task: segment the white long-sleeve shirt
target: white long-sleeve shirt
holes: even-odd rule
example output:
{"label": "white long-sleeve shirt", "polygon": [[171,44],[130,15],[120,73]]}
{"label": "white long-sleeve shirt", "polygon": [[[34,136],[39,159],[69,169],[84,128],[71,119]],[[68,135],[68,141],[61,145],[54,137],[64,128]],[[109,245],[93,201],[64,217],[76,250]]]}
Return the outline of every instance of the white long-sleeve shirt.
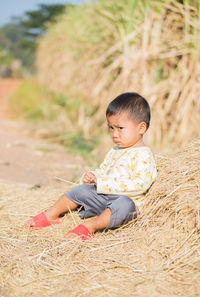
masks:
{"label": "white long-sleeve shirt", "polygon": [[103,162],[98,169],[92,171],[95,175],[97,179],[97,193],[108,194],[114,194],[128,196],[134,200],[138,208],[140,208],[142,204],[144,197],[145,192],[147,191],[157,176],[157,172],[154,158],[151,149],[146,146],[141,147],[129,148],[123,148],[115,147],[110,150],[106,156]]}

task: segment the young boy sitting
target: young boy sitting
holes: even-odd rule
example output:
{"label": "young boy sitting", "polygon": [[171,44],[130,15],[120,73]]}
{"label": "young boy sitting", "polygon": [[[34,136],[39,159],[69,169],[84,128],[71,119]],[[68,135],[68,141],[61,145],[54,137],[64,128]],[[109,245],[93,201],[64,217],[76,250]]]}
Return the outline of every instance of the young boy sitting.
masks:
{"label": "young boy sitting", "polygon": [[151,150],[143,143],[143,136],[148,128],[150,123],[150,108],[148,102],[137,93],[124,93],[115,98],[108,106],[106,112],[106,117],[111,137],[115,145],[108,153],[103,162],[98,169],[85,173],[82,179],[82,183],[66,193],[50,208],[45,212],[38,214],[26,223],[27,228],[37,229],[60,223],[59,217],[70,210],[74,210],[81,206],[82,207],[79,213],[80,218],[95,217],[79,225],[67,233],[67,236],[71,234],[76,234],[83,240],[90,238],[96,231],[105,229],[118,227],[137,217],[137,215],[142,206],[145,192],[147,191],[155,179],[157,174],[154,158]]}

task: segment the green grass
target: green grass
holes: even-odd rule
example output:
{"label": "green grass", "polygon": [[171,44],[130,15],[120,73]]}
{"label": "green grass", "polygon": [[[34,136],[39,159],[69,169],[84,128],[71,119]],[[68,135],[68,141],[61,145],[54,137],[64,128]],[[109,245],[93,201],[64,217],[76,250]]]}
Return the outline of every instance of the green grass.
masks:
{"label": "green grass", "polygon": [[67,151],[71,153],[72,154],[78,154],[87,159],[88,159],[92,158],[91,154],[94,149],[99,142],[100,141],[96,138],[88,138],[82,137],[84,136],[80,134],[76,134],[69,132],[67,133],[63,133],[62,138],[63,139],[59,142],[65,147],[66,147]]}
{"label": "green grass", "polygon": [[26,80],[21,82],[15,93],[10,97],[10,104],[15,115],[23,117],[28,120],[35,121],[41,119],[51,120],[55,119],[56,115],[58,111],[54,102],[56,97],[54,93],[48,90],[33,80]]}
{"label": "green grass", "polygon": [[[75,127],[81,102],[77,99],[70,98],[60,93],[50,91],[44,86],[33,80],[23,80],[20,84],[16,91],[9,99],[11,108],[14,114],[14,115],[22,117],[33,124],[38,128],[48,126],[48,122],[55,122],[55,127],[58,127],[53,132],[53,138],[50,134],[50,139],[57,143],[58,143],[65,147],[67,151],[73,154],[78,154],[85,158],[90,159],[90,154],[98,143],[98,139],[89,139],[83,136],[80,126],[74,133],[70,129],[65,131],[58,117],[62,114],[72,122],[72,126]],[[85,104],[84,109],[86,116],[90,116],[96,111],[90,106],[86,106]]]}
{"label": "green grass", "polygon": [[[56,120],[60,113],[64,113],[69,118],[74,121],[77,117],[77,114],[81,105],[81,101],[72,97],[69,98],[61,93],[50,91],[46,86],[42,85],[35,80],[23,80],[15,92],[9,99],[11,107],[13,112],[16,116],[20,116],[30,121],[35,121],[35,122],[39,120],[50,121]],[[90,107],[85,106],[87,113],[91,113],[92,111]]]}

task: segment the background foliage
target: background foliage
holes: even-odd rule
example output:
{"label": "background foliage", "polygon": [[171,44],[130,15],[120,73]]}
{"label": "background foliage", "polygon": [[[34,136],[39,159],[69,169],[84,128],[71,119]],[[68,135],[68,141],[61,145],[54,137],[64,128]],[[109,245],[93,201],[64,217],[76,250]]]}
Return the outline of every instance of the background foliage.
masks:
{"label": "background foliage", "polygon": [[146,136],[146,142],[158,148],[174,148],[189,141],[193,138],[199,136],[200,106],[199,100],[200,94],[199,84],[200,80],[200,1],[177,1],[167,0],[153,1],[121,0],[117,1],[111,0],[92,1],[78,6],[68,6],[67,12],[59,16],[56,22],[48,25],[46,34],[37,39],[36,60],[39,84],[45,88],[59,94],[59,104],[53,99],[54,104],[50,104],[46,110],[54,109],[59,105],[59,112],[56,117],[56,124],[51,129],[59,135],[65,133],[59,130],[61,126],[66,133],[72,133],[81,136],[85,139],[101,139],[104,143],[102,150],[106,150],[110,144],[109,139],[105,134],[107,128],[105,121],[105,110],[109,101],[122,92],[131,91],[138,92],[147,98],[151,106],[152,112],[152,118],[151,127]]}
{"label": "background foliage", "polygon": [[22,16],[17,17],[13,17],[12,22],[5,25],[0,28],[0,46],[10,54],[15,59],[19,59],[22,63],[23,67],[30,72],[33,70],[35,56],[34,55],[37,44],[37,38],[45,33],[49,24],[56,22],[56,18],[65,11],[67,7],[61,4],[53,4],[49,5],[45,4],[39,4],[37,10],[28,11]]}
{"label": "background foliage", "polygon": [[96,2],[70,8],[67,14],[63,15],[59,22],[49,28],[47,35],[40,40],[37,52],[37,59],[38,75],[41,82],[56,90],[61,90],[65,94],[90,105],[94,111],[89,120],[85,112],[82,116],[86,125],[82,125],[82,133],[86,136],[94,136],[106,129],[105,124],[104,111],[108,102],[117,95],[125,91],[136,91],[147,97],[151,105],[153,114],[152,126],[148,138],[149,142],[165,146],[169,143],[173,145],[179,145],[198,135],[198,127],[200,107],[199,102],[200,53],[199,49],[200,45],[200,21],[199,14],[200,8],[199,1],[178,1],[164,0],[160,1],[114,0]]}

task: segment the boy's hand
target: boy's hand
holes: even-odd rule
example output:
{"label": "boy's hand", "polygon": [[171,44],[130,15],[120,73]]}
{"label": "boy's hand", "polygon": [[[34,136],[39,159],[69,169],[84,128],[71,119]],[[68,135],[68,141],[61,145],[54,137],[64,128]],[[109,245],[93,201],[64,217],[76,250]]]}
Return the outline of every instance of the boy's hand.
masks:
{"label": "boy's hand", "polygon": [[91,172],[86,172],[83,178],[83,183],[87,184],[91,184],[92,183],[96,184],[97,182],[96,176]]}

